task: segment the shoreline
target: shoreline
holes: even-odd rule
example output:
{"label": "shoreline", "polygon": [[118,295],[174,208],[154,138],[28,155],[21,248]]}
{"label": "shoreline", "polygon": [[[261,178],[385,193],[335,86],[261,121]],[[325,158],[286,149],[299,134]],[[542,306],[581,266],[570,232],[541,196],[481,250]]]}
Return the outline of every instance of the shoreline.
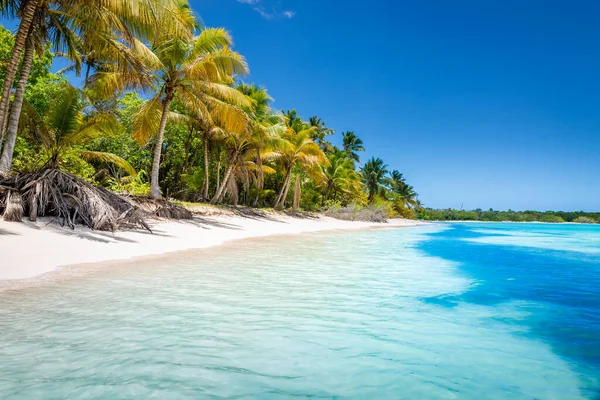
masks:
{"label": "shoreline", "polygon": [[196,216],[190,221],[152,221],[153,234],[140,230],[119,231],[114,233],[94,231],[81,227],[75,230],[51,224],[44,220],[34,223],[27,222],[19,223],[0,221],[0,253],[4,261],[0,264],[0,291],[26,286],[28,281],[48,281],[43,278],[76,266],[84,271],[87,266],[109,263],[129,262],[191,250],[198,250],[215,247],[238,240],[331,231],[346,231],[379,228],[397,228],[418,226],[428,224],[418,221],[397,219],[384,223],[377,223],[337,220],[329,217],[301,218],[274,214],[257,217],[223,215],[211,216]]}

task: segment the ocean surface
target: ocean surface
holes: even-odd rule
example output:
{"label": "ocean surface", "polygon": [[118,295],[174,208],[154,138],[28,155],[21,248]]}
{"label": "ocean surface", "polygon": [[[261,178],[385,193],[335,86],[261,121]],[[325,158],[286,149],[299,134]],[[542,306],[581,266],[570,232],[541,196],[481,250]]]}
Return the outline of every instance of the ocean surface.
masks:
{"label": "ocean surface", "polygon": [[292,398],[333,399],[600,399],[600,226],[577,225],[453,223],[414,228],[290,236],[233,243],[221,247],[107,268],[37,287],[0,293],[0,398],[21,399],[277,399]]}

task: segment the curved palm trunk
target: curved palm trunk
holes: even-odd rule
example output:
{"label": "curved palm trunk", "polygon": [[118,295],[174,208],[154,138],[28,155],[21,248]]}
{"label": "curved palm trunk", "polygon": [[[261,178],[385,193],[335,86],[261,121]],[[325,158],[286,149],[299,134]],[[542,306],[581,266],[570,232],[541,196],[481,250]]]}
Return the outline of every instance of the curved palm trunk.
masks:
{"label": "curved palm trunk", "polygon": [[23,9],[22,17],[15,39],[15,43],[9,64],[8,64],[2,92],[2,96],[0,100],[0,144],[4,137],[4,128],[7,117],[11,91],[19,65],[23,51],[24,51],[34,16],[40,0],[28,0]]}
{"label": "curved palm trunk", "polygon": [[291,181],[292,172],[292,168],[291,166],[288,170],[288,171],[284,180],[284,184],[281,189],[280,193],[274,206],[274,208],[283,208],[287,195],[289,186]]}
{"label": "curved palm trunk", "polygon": [[210,203],[215,204],[218,202],[222,201],[222,197],[224,197],[226,187],[228,183],[237,162],[239,154],[240,153],[236,152],[233,157],[231,162],[226,172],[222,182],[218,188],[216,193]]}
{"label": "curved palm trunk", "polygon": [[300,176],[299,173],[296,177],[293,204],[293,212],[297,212],[298,211],[301,193],[301,185]]}
{"label": "curved palm trunk", "polygon": [[205,132],[203,136],[203,142],[204,164],[204,172],[205,178],[204,176],[203,196],[205,200],[209,199],[209,161],[209,156],[210,158],[208,146],[209,141],[208,136],[208,132]]}
{"label": "curved palm trunk", "polygon": [[220,180],[221,160],[221,150],[219,146],[218,145],[216,149],[217,157],[217,167],[216,182],[216,186],[217,188],[220,187]]}
{"label": "curved palm trunk", "polygon": [[291,181],[292,173],[290,172],[285,189],[283,196],[281,200],[280,206],[282,209],[285,208],[285,205],[287,198],[290,186],[291,186]]}
{"label": "curved palm trunk", "polygon": [[6,139],[0,161],[0,172],[5,174],[9,172],[12,165],[14,150],[18,131],[18,127],[24,98],[25,89],[31,69],[35,49],[31,40],[29,40],[26,48],[21,70],[19,81],[17,86],[13,103],[11,108],[6,135]]}
{"label": "curved palm trunk", "polygon": [[[260,150],[258,151],[257,160],[258,172],[257,187],[260,191],[264,189],[264,174],[261,155],[260,154]],[[258,192],[252,203],[252,207],[257,207],[260,195]]]}
{"label": "curved palm trunk", "polygon": [[164,133],[168,117],[169,107],[172,100],[172,95],[167,93],[167,96],[163,103],[163,107],[161,119],[154,152],[152,168],[150,197],[153,199],[162,199],[162,196],[160,192],[159,181],[159,173],[161,161],[162,146],[164,139]]}

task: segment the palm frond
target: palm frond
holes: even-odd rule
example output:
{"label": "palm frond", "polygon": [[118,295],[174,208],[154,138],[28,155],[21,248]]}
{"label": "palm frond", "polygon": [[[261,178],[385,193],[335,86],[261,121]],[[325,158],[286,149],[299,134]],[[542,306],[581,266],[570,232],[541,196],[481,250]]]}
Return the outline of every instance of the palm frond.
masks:
{"label": "palm frond", "polygon": [[162,114],[162,103],[160,94],[158,94],[146,102],[133,117],[133,136],[136,141],[141,144],[146,144],[150,139],[152,137],[157,134],[160,125]]}
{"label": "palm frond", "polygon": [[136,175],[137,173],[135,169],[131,165],[131,164],[124,159],[112,153],[105,152],[91,151],[79,151],[79,156],[83,159],[87,161],[97,161],[102,162],[111,163],[117,166],[122,169],[126,172],[131,175]]}

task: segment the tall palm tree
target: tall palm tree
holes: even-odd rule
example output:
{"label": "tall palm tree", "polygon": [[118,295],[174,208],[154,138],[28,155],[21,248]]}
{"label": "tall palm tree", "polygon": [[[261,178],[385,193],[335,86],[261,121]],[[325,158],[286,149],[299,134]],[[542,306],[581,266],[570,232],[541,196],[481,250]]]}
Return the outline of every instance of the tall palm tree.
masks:
{"label": "tall palm tree", "polygon": [[388,185],[393,192],[400,193],[402,189],[406,186],[406,181],[402,173],[401,174],[398,170],[394,170],[390,173],[390,177],[388,179]]}
{"label": "tall palm tree", "polygon": [[345,151],[348,155],[351,158],[355,161],[360,163],[360,159],[358,153],[365,150],[362,140],[357,136],[356,136],[354,132],[345,132],[341,135],[343,135],[343,146]]}
{"label": "tall palm tree", "polygon": [[328,166],[329,162],[325,154],[312,138],[314,134],[315,127],[310,127],[299,118],[290,118],[286,116],[286,121],[287,127],[284,133],[274,141],[276,150],[265,155],[266,159],[272,159],[276,160],[280,163],[284,177],[284,182],[273,208],[281,208],[284,206],[290,186],[292,176],[294,169],[315,174],[318,169],[322,173],[320,166],[324,164]]}
{"label": "tall palm tree", "polygon": [[[238,86],[238,90],[245,94],[251,102],[251,107],[245,110],[249,116],[252,126],[257,132],[256,138],[257,142],[254,148],[254,163],[247,159],[246,164],[251,167],[255,174],[254,182],[259,190],[263,190],[264,186],[264,176],[265,172],[275,172],[272,168],[262,165],[263,153],[272,150],[270,146],[272,138],[279,136],[285,131],[284,120],[283,116],[279,113],[273,111],[270,106],[273,100],[269,95],[265,88],[254,85],[242,84]],[[252,156],[248,153],[247,157]],[[258,195],[255,200],[258,201]]]}
{"label": "tall palm tree", "polygon": [[233,172],[237,169],[238,175],[242,175],[244,183],[249,184],[248,175],[249,158],[258,160],[252,167],[258,175],[257,182],[262,186],[263,174],[265,169],[262,165],[261,152],[270,140],[283,131],[283,119],[271,111],[269,105],[272,100],[266,90],[255,85],[249,85],[241,84],[237,89],[247,97],[250,105],[242,108],[248,116],[248,125],[240,132],[221,132],[223,143],[230,152],[230,163],[223,180],[211,202],[214,203],[222,201],[226,189],[235,183],[235,177],[232,178]]}
{"label": "tall palm tree", "polygon": [[[206,28],[197,36],[193,36],[190,28],[189,35],[173,36],[171,31],[158,32],[150,46],[151,52],[144,52],[147,60],[148,71],[136,74],[122,73],[118,71],[101,72],[92,77],[94,82],[109,93],[117,89],[123,90],[136,87],[157,89],[155,96],[146,102],[134,118],[134,138],[141,143],[146,143],[155,135],[155,143],[151,177],[151,198],[162,199],[159,186],[159,173],[165,129],[170,113],[170,105],[176,96],[206,126],[219,125],[229,132],[242,131],[246,124],[246,116],[238,106],[248,105],[248,101],[242,93],[229,86],[233,81],[230,75],[246,73],[248,69],[243,57],[231,50],[231,38],[225,30],[220,28]],[[168,20],[158,19],[157,24],[168,24]]]}
{"label": "tall palm tree", "polygon": [[[89,32],[97,37],[101,37],[98,32],[105,34],[121,28],[121,22],[129,25],[125,32],[134,33],[140,33],[143,29],[148,33],[149,24],[140,24],[141,20],[147,23],[152,15],[183,5],[183,0],[38,0],[0,0],[0,15],[7,17],[19,16],[21,18],[16,36],[11,58],[8,64],[0,101],[0,144],[3,138],[5,124],[8,118],[10,96],[22,55],[25,50],[28,38],[36,21],[36,13],[38,23],[47,24],[49,19],[53,22],[61,22],[61,26],[66,27],[65,23],[77,20],[76,16],[87,16],[86,23],[80,24],[80,33]],[[110,30],[103,30],[102,21],[108,22]],[[177,26],[176,18],[172,18],[172,25]],[[56,30],[59,35],[69,32]],[[47,11],[54,11],[53,15],[47,15]],[[44,31],[38,25],[37,32]],[[72,51],[68,51],[72,57],[76,54]]]}
{"label": "tall palm tree", "polygon": [[121,168],[129,174],[135,174],[135,170],[126,160],[112,153],[92,151],[86,150],[83,146],[89,144],[96,138],[113,135],[118,132],[118,124],[112,115],[101,113],[85,114],[86,105],[82,98],[81,92],[69,84],[67,83],[56,100],[52,102],[46,115],[40,115],[26,102],[21,125],[24,130],[40,143],[47,156],[45,167],[52,168],[60,168],[66,151],[70,151],[86,161],[95,161],[112,163]]}
{"label": "tall palm tree", "polygon": [[315,128],[313,140],[320,145],[323,150],[327,152],[332,150],[333,148],[332,144],[326,140],[326,136],[334,134],[335,132],[334,130],[327,127],[325,122],[320,117],[314,116],[309,118],[309,125]]}
{"label": "tall palm tree", "polygon": [[[74,35],[65,22],[65,18],[61,12],[50,8],[46,2],[42,1],[38,6],[35,13],[33,22],[28,35],[20,70],[20,75],[17,83],[14,97],[8,118],[8,124],[6,128],[6,139],[1,151],[0,164],[0,174],[6,174],[11,170],[14,148],[16,141],[26,87],[33,63],[34,52],[41,53],[44,51],[48,37],[51,37],[54,49],[61,50],[65,48],[69,49],[74,46]],[[74,61],[78,61],[75,55]]]}
{"label": "tall palm tree", "polygon": [[376,195],[381,193],[385,190],[384,185],[386,182],[387,167],[381,159],[373,157],[367,162],[364,165],[361,169],[362,178],[368,192],[368,198],[369,202],[373,202]]}
{"label": "tall palm tree", "polygon": [[322,205],[328,200],[332,199],[336,200],[338,193],[349,195],[355,194],[361,190],[361,176],[355,169],[353,161],[347,155],[344,151],[338,149],[328,155],[330,165],[323,166],[324,178],[324,184],[325,192],[323,196]]}
{"label": "tall palm tree", "polygon": [[4,129],[7,117],[11,92],[20,62],[31,28],[37,8],[41,0],[2,0],[0,3],[0,12],[4,17],[9,16],[20,15],[21,20],[15,38],[15,42],[10,60],[8,64],[0,100],[0,145],[4,136]]}
{"label": "tall palm tree", "polygon": [[[105,63],[116,64],[123,68],[131,68],[131,64],[140,63],[123,43],[135,46],[137,39],[132,36],[132,32],[138,33],[142,39],[149,37],[151,31],[150,20],[145,12],[138,10],[131,11],[114,0],[96,0],[92,1],[74,0],[40,0],[37,5],[27,38],[20,76],[8,119],[6,138],[0,163],[0,173],[8,173],[12,164],[12,160],[26,84],[29,76],[34,51],[42,51],[47,42],[51,43],[54,50],[74,63],[69,67],[79,74],[82,61],[80,49],[93,49],[92,54],[102,58]],[[128,4],[134,7],[164,10],[180,4],[168,3],[174,0],[134,0]],[[86,83],[90,69],[92,64],[88,63]],[[177,19],[171,26],[175,27],[180,26]],[[5,133],[2,129],[0,136]]]}
{"label": "tall palm tree", "polygon": [[402,202],[404,207],[413,208],[418,206],[417,194],[414,189],[411,185],[406,184],[401,187],[399,191],[397,192]]}

